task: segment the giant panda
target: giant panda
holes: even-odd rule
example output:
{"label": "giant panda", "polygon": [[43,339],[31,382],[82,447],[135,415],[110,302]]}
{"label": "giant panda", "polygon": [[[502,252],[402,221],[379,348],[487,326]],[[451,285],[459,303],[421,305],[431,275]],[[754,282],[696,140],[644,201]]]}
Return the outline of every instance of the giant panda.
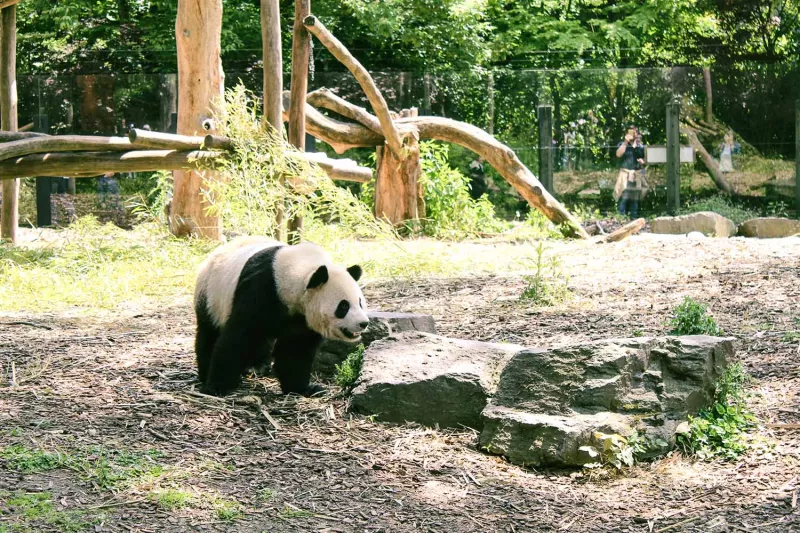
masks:
{"label": "giant panda", "polygon": [[309,396],[325,391],[320,385],[310,383],[312,363],[323,337],[355,342],[369,323],[363,294],[357,283],[362,273],[361,266],[354,265],[346,269],[333,264],[327,253],[312,243],[289,245],[262,237],[245,236],[236,238],[214,250],[201,265],[197,274],[194,303],[197,323],[195,347],[201,392],[218,396],[227,395],[239,386],[241,376],[251,368],[267,368],[272,359],[273,369],[283,392]]}

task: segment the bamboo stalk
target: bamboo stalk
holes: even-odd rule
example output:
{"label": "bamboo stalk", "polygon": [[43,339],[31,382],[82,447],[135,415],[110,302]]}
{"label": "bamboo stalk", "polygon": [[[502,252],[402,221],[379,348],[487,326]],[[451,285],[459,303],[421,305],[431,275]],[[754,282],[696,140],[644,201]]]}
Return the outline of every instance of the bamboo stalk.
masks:
{"label": "bamboo stalk", "polygon": [[138,129],[131,129],[128,134],[128,138],[131,144],[131,149],[177,150],[182,151],[200,150],[204,148],[204,137],[198,136],[189,136],[157,132]]}
{"label": "bamboo stalk", "polygon": [[404,153],[400,134],[393,121],[386,102],[369,73],[335,36],[314,16],[310,15],[304,19],[303,23],[308,30],[317,37],[320,41],[354,76],[361,86],[374,110],[380,123],[382,133],[392,151],[398,159],[404,159]]}

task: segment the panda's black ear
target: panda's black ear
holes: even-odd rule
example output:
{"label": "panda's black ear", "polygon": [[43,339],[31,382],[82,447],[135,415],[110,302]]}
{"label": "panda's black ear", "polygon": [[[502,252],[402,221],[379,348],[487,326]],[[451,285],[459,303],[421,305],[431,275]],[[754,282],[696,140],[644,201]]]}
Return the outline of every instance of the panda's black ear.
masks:
{"label": "panda's black ear", "polygon": [[354,280],[357,281],[359,280],[363,272],[361,267],[358,265],[354,265],[347,268],[347,272],[351,275]]}
{"label": "panda's black ear", "polygon": [[329,277],[327,266],[323,265],[318,268],[312,276],[308,282],[307,289],[311,289],[316,288],[322,285],[328,281]]}

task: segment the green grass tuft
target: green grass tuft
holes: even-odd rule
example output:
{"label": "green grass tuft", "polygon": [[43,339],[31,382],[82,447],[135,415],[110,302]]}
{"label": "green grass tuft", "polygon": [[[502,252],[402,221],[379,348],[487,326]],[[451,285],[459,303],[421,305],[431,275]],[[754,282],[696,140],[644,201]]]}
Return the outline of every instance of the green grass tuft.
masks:
{"label": "green grass tuft", "polygon": [[568,281],[565,275],[560,271],[560,262],[554,254],[549,261],[545,261],[544,256],[545,252],[544,243],[540,242],[537,246],[535,264],[536,269],[534,275],[522,278],[528,283],[519,297],[536,305],[547,306],[556,305],[569,299],[572,294],[568,287]]}
{"label": "green grass tuft", "polygon": [[196,500],[195,496],[191,493],[187,491],[176,489],[165,489],[152,492],[149,497],[161,508],[167,510],[173,510],[188,507],[194,505]]}
{"label": "green grass tuft", "polygon": [[703,304],[694,300],[690,297],[686,297],[683,302],[674,309],[672,317],[669,324],[671,328],[670,334],[675,335],[705,335],[718,336],[723,334],[722,328],[721,330],[712,316],[708,314],[707,307]]}
{"label": "green grass tuft", "polygon": [[347,389],[352,388],[360,376],[362,368],[365,348],[362,343],[352,352],[348,355],[341,365],[336,365],[336,374],[335,379],[337,384],[341,387]]}
{"label": "green grass tuft", "polygon": [[677,435],[677,445],[687,454],[694,455],[701,459],[721,458],[727,460],[734,460],[751,447],[748,432],[756,426],[757,421],[752,412],[748,409],[746,401],[748,396],[744,388],[750,379],[739,363],[728,367],[717,383],[714,404],[708,409],[701,411],[696,417],[690,416],[687,431]]}

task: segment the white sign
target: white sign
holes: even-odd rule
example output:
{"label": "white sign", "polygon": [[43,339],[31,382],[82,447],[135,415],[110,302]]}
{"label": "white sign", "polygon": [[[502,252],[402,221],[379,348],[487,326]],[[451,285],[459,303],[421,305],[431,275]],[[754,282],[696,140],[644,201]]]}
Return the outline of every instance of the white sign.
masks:
{"label": "white sign", "polygon": [[[645,147],[645,160],[647,164],[665,164],[667,161],[667,150],[666,146],[656,145]],[[695,154],[693,148],[690,146],[680,146],[680,163],[695,163]]]}

